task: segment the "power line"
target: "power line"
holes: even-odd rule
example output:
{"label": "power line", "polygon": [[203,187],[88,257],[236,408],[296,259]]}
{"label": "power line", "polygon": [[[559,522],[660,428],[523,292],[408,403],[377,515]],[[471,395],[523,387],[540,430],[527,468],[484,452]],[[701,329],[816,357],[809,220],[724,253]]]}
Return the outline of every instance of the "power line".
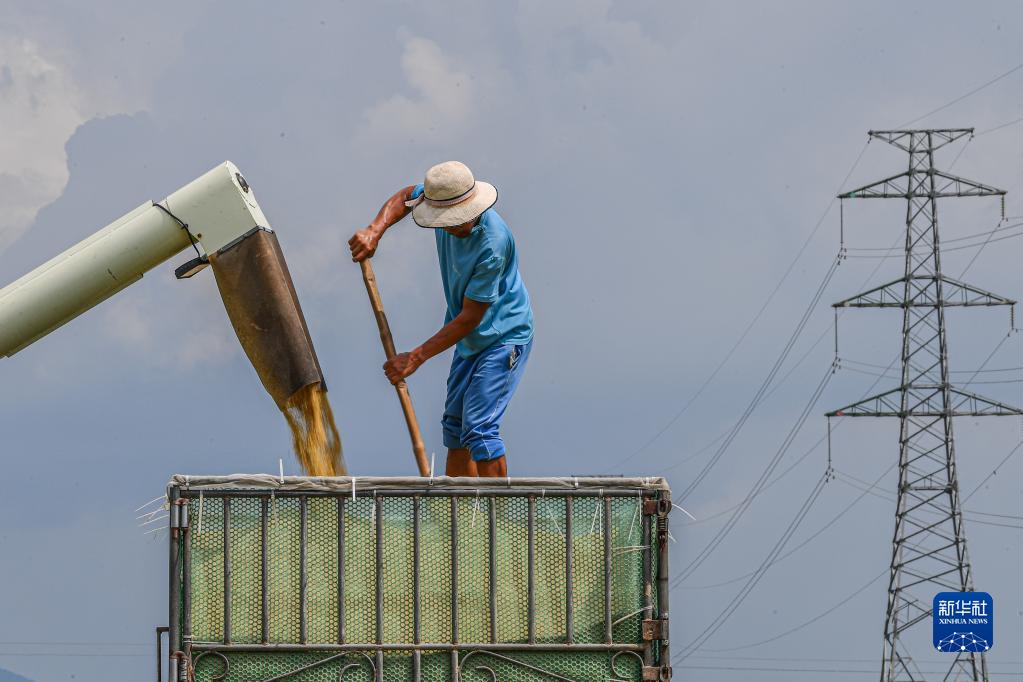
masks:
{"label": "power line", "polygon": [[[707,655],[697,655],[689,657],[693,660],[714,660],[737,661],[762,661],[792,663],[875,663],[877,658],[846,658],[824,657],[806,657],[788,656],[782,657],[729,655],[725,656]],[[1017,660],[999,660],[1000,665],[1023,665],[1023,661]]]}
{"label": "power line", "polygon": [[0,657],[45,657],[50,658],[54,657],[89,658],[148,658],[154,655],[151,653],[117,653],[65,652],[46,651],[48,652],[0,652]]}
{"label": "power line", "polygon": [[[942,244],[954,243],[983,238],[993,233],[996,233],[1023,226],[1023,222],[1019,222],[1003,225],[999,222],[993,230],[986,230],[955,238],[942,240]],[[894,250],[892,247],[847,247],[847,251],[855,252],[880,251],[890,252]],[[903,254],[895,254],[901,257]]]}
{"label": "power line", "polygon": [[[872,490],[872,486],[869,488],[862,487],[869,484],[847,473],[835,470],[836,479],[856,489],[863,491],[887,502],[897,502],[896,498],[886,494]],[[1023,525],[1011,524],[998,522],[975,518],[978,513],[964,509],[961,513],[963,517],[975,524],[1008,528],[1017,529],[1023,529]],[[1023,517],[1008,515],[985,513],[981,513],[986,516],[998,517],[1012,519],[1023,520]]]}
{"label": "power line", "polygon": [[920,116],[898,126],[899,129],[905,128],[930,116],[954,105],[981,91],[1021,69],[1023,69],[1023,63],[1020,63],[1007,71],[942,105]]}
{"label": "power line", "polygon": [[[853,599],[888,572],[886,569],[862,586],[830,608],[790,629],[766,639],[734,647],[724,648],[702,649],[702,651],[721,652],[736,651],[755,647],[775,641],[805,628],[822,619]],[[866,488],[858,488],[862,491],[853,501],[821,528],[791,550],[778,558],[774,563],[783,560],[800,549],[829,528],[848,512],[868,494],[872,494],[881,481],[895,466],[894,462],[871,483],[863,482]],[[999,467],[1023,445],[1022,441],[1002,460]],[[859,480],[842,472],[834,471],[839,480],[847,478]],[[720,585],[736,582],[737,578]],[[752,573],[739,578],[749,577]],[[842,480],[846,483],[850,484],[847,480]],[[992,514],[991,516],[1004,516]]]}
{"label": "power line", "polygon": [[[1023,231],[988,240],[982,243],[967,244],[949,248],[942,248],[942,253],[953,252],[968,249],[985,247],[988,243],[992,243],[1023,236]],[[900,258],[902,254],[880,255],[854,254],[848,254],[847,258],[862,259],[877,259]],[[1021,223],[1016,226],[1023,224]]]}
{"label": "power line", "polygon": [[972,491],[963,498],[963,504],[967,501],[991,478],[997,474],[998,469],[1002,467],[1023,445],[1023,441],[1020,441],[981,482],[977,484]]}
{"label": "power line", "polygon": [[972,382],[976,385],[1005,384],[1023,383],[1023,379],[1007,379],[1003,380],[992,380],[980,381]]}
{"label": "power line", "polygon": [[[759,672],[780,672],[795,673],[836,674],[862,673],[877,676],[877,668],[800,668],[786,667],[717,665],[696,665],[688,664],[674,667],[689,670]],[[999,672],[988,672],[988,676],[1023,676],[1023,672],[997,671]],[[927,674],[943,674],[948,672],[944,670],[922,670],[918,671]]]}
{"label": "power line", "polygon": [[142,647],[155,648],[155,644],[138,642],[121,642],[111,641],[101,642],[95,641],[91,642],[75,641],[0,641],[0,646],[77,646],[102,647],[107,646],[126,647]]}
{"label": "power line", "polygon": [[696,639],[683,646],[683,651],[674,659],[679,661],[684,660],[717,632],[746,599],[766,573],[767,570],[774,561],[806,517],[823,490],[829,478],[830,472],[826,471],[818,480],[814,488],[804,502],[797,513],[760,566],[757,571],[738,592],[724,609]]}
{"label": "power line", "polygon": [[[767,309],[822,226],[826,217],[835,204],[836,198],[832,198],[798,251],[762,305],[724,357],[696,391],[670,420],[646,442],[617,465],[619,467],[632,460],[660,438],[680,418],[686,413],[691,406],[714,380],[731,358]],[[863,146],[839,186],[840,189],[850,178],[862,159],[869,144],[869,140]]]}
{"label": "power line", "polygon": [[[765,395],[762,402],[770,398],[792,375],[809,357],[812,353],[829,334],[834,328],[834,324],[829,324],[818,337],[804,353],[771,388]],[[722,432],[711,441],[692,454],[666,467],[662,467],[661,471],[666,472],[674,470],[683,464],[694,459],[727,436],[731,428]]]}
{"label": "power line", "polygon": [[[808,500],[790,523],[789,527],[769,553],[760,566],[751,576],[749,580],[715,620],[709,631],[705,631],[700,637],[689,644],[686,648],[690,653],[682,656],[683,661],[697,647],[714,634],[735,611],[752,591],[768,569],[780,560],[779,554],[804,519],[826,483],[829,471],[822,478]],[[839,518],[837,517],[828,524],[802,543],[800,547],[806,544],[832,525]],[[815,397],[811,399],[811,405],[815,405],[821,393],[817,392]],[[676,579],[672,587],[677,587],[680,581]],[[801,424],[797,422],[797,426],[793,427],[797,432]],[[847,508],[839,517],[849,509]]]}
{"label": "power line", "polygon": [[[972,375],[962,386],[966,388],[974,384],[985,383],[976,381],[976,377],[982,373],[993,372],[1023,370],[1023,367],[1018,367],[998,369],[986,369],[987,365],[993,358],[1011,335],[1011,333],[1002,337],[992,349],[978,368],[974,370],[968,370],[950,371],[950,373],[967,373]],[[992,470],[985,478],[981,481],[962,499],[961,503],[964,504],[990,480],[993,476],[997,475],[997,471],[1023,447],[1023,441],[1019,441]],[[842,359],[843,361],[882,369],[884,373],[876,375],[880,378],[874,382],[874,386],[884,377],[898,359],[896,357],[887,367],[859,361]]]}
{"label": "power line", "polygon": [[[736,599],[733,599],[733,604],[730,604],[729,607],[726,607],[726,611],[721,614],[725,617],[723,618],[719,617],[721,622],[716,622],[716,626],[712,627],[712,631],[701,636],[700,641],[706,641],[706,639],[713,635],[713,634],[720,626],[724,619],[728,617],[734,610],[739,605],[735,602],[737,598],[739,603],[744,599],[746,595],[748,595],[752,588],[762,575],[766,568],[773,564],[775,562],[770,562],[766,564],[762,564],[760,569],[753,572],[754,580],[750,581],[753,585],[748,584],[744,590],[740,590],[740,594],[736,596]],[[872,584],[878,579],[883,576],[885,572],[883,572],[870,581],[871,582],[849,597],[841,603],[837,605],[831,610],[825,612],[825,613],[821,614],[813,619],[807,623],[797,627],[797,629],[801,627],[805,627],[819,619],[822,618],[835,609],[839,608],[842,604],[853,598]],[[990,241],[991,233],[987,234],[988,239],[982,244],[979,246],[982,248]],[[985,365],[990,358],[997,351],[998,347],[997,345],[996,348],[984,363]],[[978,246],[974,244],[971,244],[968,246],[973,247]],[[863,495],[856,499],[858,500],[862,499]],[[789,633],[783,633],[779,637],[784,635]],[[888,471],[890,471],[892,467],[889,467]],[[693,646],[691,643],[690,648]],[[885,368],[887,372],[888,368]],[[733,580],[728,582],[734,582]],[[1004,338],[1003,340],[1002,342],[1004,342]],[[888,366],[891,367],[891,365]],[[685,656],[682,657],[685,658]],[[972,260],[971,263],[972,265]],[[869,488],[868,491],[869,493]],[[804,544],[805,546],[805,541]],[[733,607],[734,604],[734,608]]]}
{"label": "power line", "polygon": [[[812,535],[806,540],[791,551],[780,557],[779,557],[778,561],[785,558],[793,553],[821,534],[825,530],[835,523],[842,516],[849,511],[849,509],[861,500],[863,496],[862,495],[855,500],[837,516],[822,528]],[[780,479],[797,464],[803,460],[811,452],[824,441],[828,437],[824,437],[808,450],[797,462],[762,489],[756,492],[756,485],[754,485],[754,490],[750,499],[757,497],[767,487]],[[707,587],[717,587],[733,583],[753,575],[757,572],[755,570],[754,572],[748,573],[735,579],[709,586]],[[873,383],[863,392],[863,396],[865,397],[871,393],[880,381],[880,379],[875,379]],[[717,516],[735,509],[742,505],[746,500],[726,510],[714,515]],[[673,585],[674,588],[689,589],[680,585],[680,581],[676,580]],[[899,358],[895,357],[885,370],[890,369]],[[872,273],[868,275],[868,279],[874,276],[879,267],[875,267]],[[882,474],[882,477],[888,473],[894,466],[894,464]],[[836,430],[841,427],[841,423],[833,429]],[[799,424],[798,419],[796,424]],[[774,562],[768,566],[773,565]],[[707,546],[703,549],[706,550]],[[892,249],[895,246],[894,243]],[[877,480],[879,481],[881,477]]]}
{"label": "power line", "polygon": [[[764,573],[759,569],[755,573],[754,579],[750,581],[754,585],[750,585],[750,583],[747,583],[748,590],[745,588],[739,592],[741,596],[737,595],[738,603],[733,599],[734,609],[733,606],[726,607],[726,611],[722,613],[723,617],[719,617],[721,622],[716,622],[716,625],[712,628],[712,632],[706,633],[703,637],[703,641],[705,641],[707,637],[712,636],[714,631],[716,631],[720,626],[724,619],[726,619],[734,610],[738,605],[752,589],[752,588],[759,579],[759,578]],[[695,481],[687,489],[683,494],[684,495],[688,494],[700,481],[709,469],[711,467],[716,463],[717,459],[723,451],[723,450],[727,448],[731,441],[733,437],[729,437],[719,450],[719,451],[711,461],[704,469],[698,477],[699,480]],[[741,425],[745,423],[746,415],[744,415],[737,424],[736,426],[741,429]],[[988,239],[984,243],[978,246],[982,248],[991,241],[991,234],[987,234]],[[751,402],[751,406],[755,406],[759,401],[761,399],[760,396],[755,396],[752,404]],[[730,522],[735,519],[739,516],[741,516],[741,513],[745,511],[743,508],[737,515],[733,515],[733,519],[730,519]],[[764,384],[769,385],[774,375],[772,369],[772,374],[769,376],[768,381]],[[979,245],[974,244],[969,244],[968,246],[970,249]],[[787,348],[783,353],[783,355],[787,355],[787,354],[790,349]],[[747,498],[744,502],[748,502],[752,498],[748,495]],[[801,427],[801,422],[796,428],[798,433],[798,428]],[[738,431],[734,428],[732,433],[736,433]],[[690,566],[687,571],[694,566],[691,563]],[[1023,69],[1023,63],[1019,66]],[[758,481],[758,485],[762,485],[762,483]],[[756,490],[758,486],[754,486],[754,490]],[[767,568],[763,565],[762,563],[762,568]],[[763,390],[763,385],[760,389]],[[729,532],[726,529],[725,533]],[[707,548],[703,551],[706,552]],[[755,575],[758,573],[760,575]],[[816,492],[819,494],[819,491]],[[748,507],[748,504],[745,505]],[[710,549],[713,551],[713,548]]]}
{"label": "power line", "polygon": [[[846,514],[869,493],[864,491],[824,525],[786,553],[782,554],[771,566],[787,558],[807,545],[831,527]],[[696,587],[677,586],[678,589],[707,589],[732,584],[753,575],[756,570],[736,578],[716,584]],[[872,487],[877,485],[895,466],[894,462],[877,478]]]}
{"label": "power line", "polygon": [[[745,508],[731,517],[724,528],[703,548],[697,557],[673,583],[673,587],[678,586],[687,575],[694,563],[698,560],[701,564],[712,553],[724,538],[731,530],[729,526],[734,526],[738,518],[745,512]],[[762,489],[757,489],[760,482],[759,478],[744,500],[731,509],[735,509],[744,505],[747,509],[750,502],[762,492]],[[829,371],[815,393],[815,397],[811,398],[811,403],[815,404],[833,373],[834,363]],[[768,467],[769,470],[773,470],[779,460],[778,458],[784,454],[790,446],[792,441],[788,439],[788,442],[783,444],[779,451]],[[790,436],[794,433],[798,433],[809,414],[808,410],[804,408],[804,411],[790,431]],[[864,393],[865,396],[869,395],[874,389],[880,381],[880,379],[876,379]],[[895,358],[886,369],[890,368],[899,358]],[[878,268],[876,267],[869,277],[872,277]],[[837,520],[833,519],[832,523]]]}
{"label": "power line", "polygon": [[726,523],[688,565],[673,580],[672,585],[678,584],[690,576],[699,568],[734,528],[752,503],[786,453],[819,400],[823,392],[833,375],[832,367],[829,366],[814,391],[797,420],[788,433],[778,449],[745,497],[740,507],[736,509]]}
{"label": "power line", "polygon": [[[960,273],[959,279],[962,279],[972,266],[988,244],[995,240],[991,239],[996,231],[992,230],[987,236],[983,243],[972,256],[970,260]],[[1004,222],[1004,217],[1003,220],[999,222]]]}
{"label": "power line", "polygon": [[[963,374],[986,373],[1003,373],[1017,371],[1023,371],[1023,366],[987,369],[967,370],[949,370],[949,374]],[[888,369],[893,365],[889,365],[887,368],[878,364],[860,361],[843,357],[841,361],[843,365],[849,363],[873,368],[884,369]]]}
{"label": "power line", "polygon": [[[949,374],[971,374],[970,378],[961,385],[964,389],[974,384],[985,383],[976,381],[976,377],[982,373],[1023,370],[1023,367],[1018,367],[998,369],[986,369],[987,365],[1012,335],[1012,331],[1002,336],[976,370],[949,370]],[[883,367],[881,365],[843,358],[840,364],[848,362],[854,364],[873,368],[882,369],[882,373],[869,373],[880,378],[896,378],[889,375],[889,371],[900,359],[897,355],[887,366]],[[876,386],[879,381],[875,381],[872,386]],[[851,370],[853,368],[843,368]],[[860,373],[868,373],[864,371]]]}
{"label": "power line", "polygon": [[[817,347],[830,330],[835,328],[837,321],[837,317],[835,323],[827,327],[824,331],[811,346],[809,350],[798,360],[781,381],[777,383],[765,397],[769,397],[791,374],[794,369],[801,364],[809,355],[812,350]],[[826,437],[819,440],[802,456],[792,465],[769,483],[761,490],[753,494],[754,498],[769,487],[773,485],[777,482],[792,470],[822,443]],[[739,503],[719,512],[713,514],[711,518],[715,518],[737,509],[744,502]],[[716,584],[710,587],[716,587],[733,583],[750,576],[754,573],[748,573],[735,579]],[[880,268],[880,264],[878,264],[867,277],[864,281],[863,286],[875,275]],[[876,379],[864,393],[865,398],[877,385],[880,379]],[[900,239],[896,239],[889,248],[889,251],[897,247]],[[837,520],[836,516],[825,528],[829,527]],[[899,359],[897,358],[889,364],[888,369]],[[822,529],[815,534],[810,539],[818,535],[825,529]],[[843,310],[837,314],[842,315],[847,311]],[[680,587],[680,583],[676,582],[674,587]],[[785,554],[782,558],[789,556],[792,552]],[[712,442],[720,441],[720,436]],[[707,519],[702,519],[694,523],[699,523]],[[804,541],[797,549],[805,545]],[[834,429],[840,428],[841,423]],[[682,589],[690,589],[683,586]],[[709,444],[704,449],[709,448]]]}
{"label": "power line", "polygon": [[971,509],[968,513],[975,515],[989,516],[990,517],[1023,520],[1023,516],[1002,514],[972,510]]}
{"label": "power line", "polygon": [[[664,434],[684,414],[713,381],[734,354],[764,313],[820,228],[825,218],[832,208],[836,199],[832,198],[811,232],[761,307],[744,329],[740,336],[708,377],[675,415],[645,443],[616,466],[620,467],[644,451]],[[980,91],[1013,73],[1023,67],[1022,63],[955,99],[915,119],[911,123],[922,119],[946,108]],[[867,143],[863,146],[839,187],[844,186],[859,164],[869,144],[869,138]],[[952,163],[956,163],[969,143],[967,142]],[[993,132],[992,128],[984,133]]]}
{"label": "power line", "polygon": [[1018,118],[1013,120],[977,133],[974,135],[977,137],[991,133],[1012,126],[1016,125],[1023,122],[1023,118]]}
{"label": "power line", "polygon": [[[902,377],[891,374],[881,373],[853,367],[839,367],[846,371],[889,379],[898,380]],[[975,385],[1006,384],[1023,383],[1023,379],[1003,379],[1001,380],[987,380],[971,382]]]}
{"label": "power line", "polygon": [[802,332],[841,262],[839,258],[835,258],[787,342],[762,383],[725,439],[708,462],[679,495],[680,500],[684,500],[698,487],[729,448],[743,428],[750,417],[763,398],[770,385],[774,380]]}
{"label": "power line", "polygon": [[[757,496],[770,488],[780,481],[800,464],[807,459],[807,457],[817,451],[821,445],[825,442],[827,437],[823,436],[790,465],[781,473],[765,485],[757,494]],[[702,516],[695,521],[686,522],[682,524],[683,528],[704,523],[725,515],[741,506],[741,501],[734,505],[714,513],[706,516]]]}
{"label": "power line", "polygon": [[826,617],[843,606],[866,590],[889,572],[885,569],[856,590],[826,610],[798,625],[774,636],[755,642],[733,647],[706,649],[704,651],[719,652],[728,652],[751,648],[770,643],[799,631]]}

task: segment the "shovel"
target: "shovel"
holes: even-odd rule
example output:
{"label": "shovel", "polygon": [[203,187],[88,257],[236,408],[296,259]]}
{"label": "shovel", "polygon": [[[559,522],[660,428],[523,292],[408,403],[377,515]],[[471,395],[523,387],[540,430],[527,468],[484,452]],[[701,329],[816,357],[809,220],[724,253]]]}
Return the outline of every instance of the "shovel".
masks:
{"label": "shovel", "polygon": [[[381,341],[384,348],[386,358],[389,360],[397,354],[378,289],[374,272],[369,258],[360,261],[363,278],[376,319]],[[420,476],[427,477],[430,473],[425,448],[407,384],[403,379],[395,387],[404,414]]]}

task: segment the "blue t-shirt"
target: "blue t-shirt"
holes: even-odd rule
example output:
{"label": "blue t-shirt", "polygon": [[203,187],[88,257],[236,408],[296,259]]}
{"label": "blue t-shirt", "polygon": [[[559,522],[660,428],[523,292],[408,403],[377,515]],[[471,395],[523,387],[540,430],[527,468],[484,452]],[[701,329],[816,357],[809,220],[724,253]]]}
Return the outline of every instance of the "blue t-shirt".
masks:
{"label": "blue t-shirt", "polygon": [[[434,229],[447,308],[445,325],[461,312],[463,297],[490,304],[479,325],[455,345],[461,357],[471,357],[495,344],[525,344],[533,339],[533,316],[529,296],[519,273],[515,242],[510,230],[504,221],[492,207],[484,212],[468,237],[460,238],[449,234],[442,229]],[[418,184],[411,195],[413,199],[423,193],[423,184]]]}

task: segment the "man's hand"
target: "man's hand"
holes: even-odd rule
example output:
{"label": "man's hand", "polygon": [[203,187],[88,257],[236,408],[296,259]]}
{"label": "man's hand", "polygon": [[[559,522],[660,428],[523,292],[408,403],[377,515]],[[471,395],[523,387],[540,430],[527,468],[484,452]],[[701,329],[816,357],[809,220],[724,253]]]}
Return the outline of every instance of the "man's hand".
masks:
{"label": "man's hand", "polygon": [[389,381],[394,385],[396,385],[415,372],[424,361],[416,351],[408,353],[401,353],[388,360],[383,366],[384,371]]}
{"label": "man's hand", "polygon": [[371,226],[356,232],[348,242],[354,262],[360,262],[372,257],[375,253],[381,236]]}
{"label": "man's hand", "polygon": [[410,185],[394,193],[383,205],[375,218],[368,227],[355,233],[348,242],[354,262],[360,262],[372,257],[384,232],[411,212],[410,208],[405,205],[405,201],[409,199],[415,186]]}
{"label": "man's hand", "polygon": [[491,303],[477,301],[463,297],[463,306],[460,313],[433,336],[411,352],[399,354],[383,365],[385,373],[392,384],[396,384],[413,373],[426,361],[454,345],[478,327]]}

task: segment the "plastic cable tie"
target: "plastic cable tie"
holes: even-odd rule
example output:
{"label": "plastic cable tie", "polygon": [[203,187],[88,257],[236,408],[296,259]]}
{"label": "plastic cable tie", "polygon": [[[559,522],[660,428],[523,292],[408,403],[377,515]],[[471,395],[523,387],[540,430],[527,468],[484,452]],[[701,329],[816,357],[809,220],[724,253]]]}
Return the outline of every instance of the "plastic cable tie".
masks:
{"label": "plastic cable tie", "polygon": [[353,476],[352,479],[352,500],[355,501],[356,497],[356,482],[357,478]]}
{"label": "plastic cable tie", "polygon": [[674,508],[676,508],[683,512],[684,514],[694,521],[698,520],[690,513],[684,508],[674,502],[670,504]]}
{"label": "plastic cable tie", "polygon": [[166,514],[162,516],[154,516],[143,522],[137,525],[140,528],[142,528],[156,522],[168,519],[170,514]]}
{"label": "plastic cable tie", "polygon": [[153,504],[158,501],[167,499],[165,495],[161,495],[161,496],[153,499],[134,510],[134,513],[137,513]]}
{"label": "plastic cable tie", "polygon": [[560,525],[555,517],[553,509],[548,506],[548,514],[556,529],[558,533],[561,537],[565,537],[565,536],[561,529]]}
{"label": "plastic cable tie", "polygon": [[629,542],[632,542],[633,535],[637,519],[638,519],[640,510],[642,503],[642,498],[640,495],[640,499],[637,503],[636,508],[631,520],[628,534],[627,538]]}
{"label": "plastic cable tie", "polygon": [[476,518],[477,513],[479,509],[479,498],[480,492],[477,488],[473,509],[473,513],[471,525],[471,529],[474,529]]}
{"label": "plastic cable tie", "polygon": [[377,492],[374,488],[373,493],[373,505],[370,512],[370,531],[375,537],[377,532],[377,517],[382,508],[378,505]]}
{"label": "plastic cable tie", "polygon": [[136,520],[147,519],[151,518],[156,515],[160,514],[161,512],[168,511],[168,506],[162,506],[153,510],[149,512],[146,512],[135,517]]}
{"label": "plastic cable tie", "polygon": [[204,509],[204,492],[200,490],[199,501],[198,517],[197,522],[197,530],[196,532],[197,536],[201,536],[203,519]]}
{"label": "plastic cable tie", "polygon": [[283,485],[284,483],[284,477],[283,458],[279,458],[279,476],[280,484]]}
{"label": "plastic cable tie", "polygon": [[612,622],[612,627],[616,626],[625,621],[646,611],[648,607],[644,607],[640,609],[624,616]]}
{"label": "plastic cable tie", "polygon": [[591,528],[590,533],[593,534],[597,529],[596,523],[598,519],[603,520],[603,514],[604,510],[603,508],[604,488],[599,488],[599,501],[595,506],[594,520],[591,523]]}
{"label": "plastic cable tie", "polygon": [[641,551],[647,549],[650,545],[632,545],[628,546],[620,546],[614,548],[614,552],[619,553],[624,553],[636,551]]}

